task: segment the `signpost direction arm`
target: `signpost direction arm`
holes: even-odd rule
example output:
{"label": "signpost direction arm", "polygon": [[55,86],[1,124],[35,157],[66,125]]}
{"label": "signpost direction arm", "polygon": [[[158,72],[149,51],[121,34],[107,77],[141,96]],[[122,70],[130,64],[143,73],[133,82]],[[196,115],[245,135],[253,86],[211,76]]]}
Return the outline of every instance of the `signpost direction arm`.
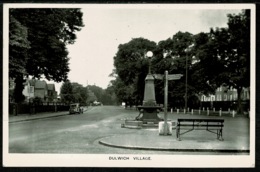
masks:
{"label": "signpost direction arm", "polygon": [[164,79],[164,135],[168,135],[168,125],[167,120],[168,122],[168,116],[167,112],[168,108],[168,81],[171,80],[178,80],[184,75],[180,74],[174,74],[168,75],[168,71],[165,71],[164,77],[162,74],[154,74],[153,76],[155,79],[162,80]]}

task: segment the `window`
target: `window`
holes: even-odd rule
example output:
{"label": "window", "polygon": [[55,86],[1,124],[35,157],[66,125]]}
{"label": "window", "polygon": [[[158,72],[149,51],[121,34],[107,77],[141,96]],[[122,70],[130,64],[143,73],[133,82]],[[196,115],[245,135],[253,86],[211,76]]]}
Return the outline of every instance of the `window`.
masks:
{"label": "window", "polygon": [[223,100],[222,99],[222,95],[219,95],[219,101]]}
{"label": "window", "polygon": [[29,86],[29,93],[34,93],[34,87],[33,86]]}
{"label": "window", "polygon": [[224,101],[227,101],[227,94],[224,94]]}
{"label": "window", "polygon": [[237,98],[237,93],[235,91],[233,99],[236,100]]}

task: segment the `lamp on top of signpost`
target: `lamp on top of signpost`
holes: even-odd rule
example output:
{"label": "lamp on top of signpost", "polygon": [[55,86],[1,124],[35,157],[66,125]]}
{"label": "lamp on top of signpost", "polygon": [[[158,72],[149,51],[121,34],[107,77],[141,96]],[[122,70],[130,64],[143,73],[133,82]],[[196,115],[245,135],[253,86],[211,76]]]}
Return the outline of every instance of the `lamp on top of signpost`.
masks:
{"label": "lamp on top of signpost", "polygon": [[151,74],[151,57],[153,56],[153,52],[152,51],[148,51],[146,54],[146,58],[147,56],[149,60],[149,65],[148,68],[149,66],[148,74]]}

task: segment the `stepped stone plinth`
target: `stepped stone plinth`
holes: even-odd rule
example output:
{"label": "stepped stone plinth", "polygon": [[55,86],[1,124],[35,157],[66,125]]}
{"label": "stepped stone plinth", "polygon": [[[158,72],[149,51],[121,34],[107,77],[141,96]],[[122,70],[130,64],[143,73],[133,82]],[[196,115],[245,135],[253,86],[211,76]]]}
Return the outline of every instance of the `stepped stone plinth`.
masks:
{"label": "stepped stone plinth", "polygon": [[[155,97],[155,93],[154,78],[152,74],[151,75],[150,64],[150,58],[149,61],[149,70],[148,74],[145,79],[145,87],[144,94],[143,105],[137,107],[140,113],[139,114],[133,121],[125,120],[124,124],[121,125],[121,127],[126,128],[140,128],[140,123],[141,125],[141,127],[158,127],[158,123],[161,121],[164,121],[158,115],[158,114],[162,109],[161,107],[157,105]],[[150,57],[152,57],[152,52],[147,52],[147,56]]]}
{"label": "stepped stone plinth", "polygon": [[155,95],[154,79],[152,75],[149,73],[146,78],[145,80],[145,84],[144,97],[143,104],[142,106],[138,106],[138,109],[140,113],[139,116],[136,117],[136,120],[143,121],[144,124],[146,124],[149,122],[153,122],[156,124],[157,124],[164,119],[162,119],[159,117],[158,116],[159,111],[160,113],[161,107],[156,104]]}

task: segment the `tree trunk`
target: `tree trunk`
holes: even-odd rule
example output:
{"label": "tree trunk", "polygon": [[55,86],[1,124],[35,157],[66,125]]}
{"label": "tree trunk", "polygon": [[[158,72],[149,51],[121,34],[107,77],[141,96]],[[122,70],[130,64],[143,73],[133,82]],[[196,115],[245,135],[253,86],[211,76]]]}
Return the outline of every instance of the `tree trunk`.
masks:
{"label": "tree trunk", "polygon": [[23,92],[24,87],[23,83],[26,81],[23,79],[23,75],[22,74],[18,76],[15,78],[15,85],[14,94],[14,98],[16,103],[20,103],[20,102],[24,101],[25,97],[22,92]]}
{"label": "tree trunk", "polygon": [[241,100],[242,87],[238,87],[240,88],[237,88],[237,114],[243,114],[242,99]]}

